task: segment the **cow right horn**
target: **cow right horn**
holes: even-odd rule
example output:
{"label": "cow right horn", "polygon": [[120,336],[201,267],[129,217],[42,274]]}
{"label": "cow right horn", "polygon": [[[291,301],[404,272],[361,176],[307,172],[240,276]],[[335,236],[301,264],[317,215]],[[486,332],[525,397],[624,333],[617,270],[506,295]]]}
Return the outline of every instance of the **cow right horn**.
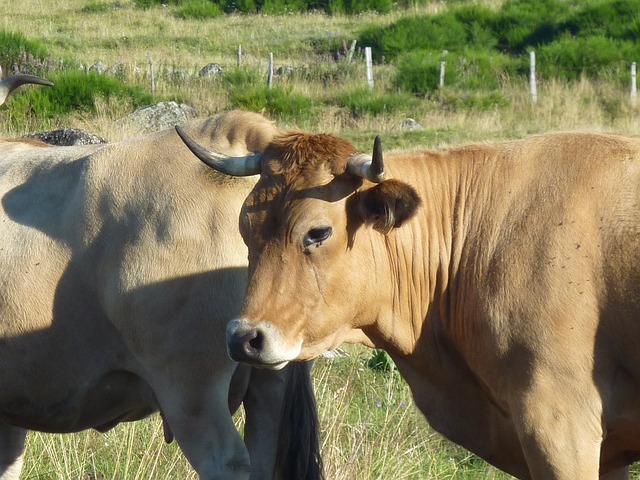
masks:
{"label": "cow right horn", "polygon": [[4,104],[4,103],[13,90],[24,84],[37,84],[49,86],[54,86],[53,82],[36,76],[24,74],[17,74],[8,77],[0,81],[0,105]]}
{"label": "cow right horn", "polygon": [[193,140],[180,126],[175,126],[176,131],[187,147],[191,150],[193,154],[208,166],[219,172],[232,176],[249,176],[261,173],[261,167],[262,153],[257,153],[242,157],[232,157],[218,153],[209,151]]}

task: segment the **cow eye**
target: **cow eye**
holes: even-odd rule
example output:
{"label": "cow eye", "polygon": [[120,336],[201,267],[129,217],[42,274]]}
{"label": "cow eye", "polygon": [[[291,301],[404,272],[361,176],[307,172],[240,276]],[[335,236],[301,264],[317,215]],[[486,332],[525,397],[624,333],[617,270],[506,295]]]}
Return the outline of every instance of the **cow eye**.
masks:
{"label": "cow eye", "polygon": [[319,228],[314,228],[308,231],[303,240],[303,245],[305,249],[313,245],[318,247],[326,240],[332,235],[332,227],[321,227]]}

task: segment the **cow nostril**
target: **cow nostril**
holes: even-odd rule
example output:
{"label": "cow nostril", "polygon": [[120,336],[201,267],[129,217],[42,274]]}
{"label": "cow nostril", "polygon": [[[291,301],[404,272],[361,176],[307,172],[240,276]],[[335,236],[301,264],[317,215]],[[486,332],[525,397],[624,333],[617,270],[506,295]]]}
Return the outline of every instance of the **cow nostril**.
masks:
{"label": "cow nostril", "polygon": [[255,337],[249,340],[249,346],[256,352],[258,352],[262,350],[264,341],[264,337],[262,333],[263,332],[257,331],[255,333]]}
{"label": "cow nostril", "polygon": [[264,333],[256,329],[252,329],[239,335],[229,335],[227,345],[228,351],[232,359],[242,362],[251,362],[258,361],[262,353],[265,343],[265,338]]}

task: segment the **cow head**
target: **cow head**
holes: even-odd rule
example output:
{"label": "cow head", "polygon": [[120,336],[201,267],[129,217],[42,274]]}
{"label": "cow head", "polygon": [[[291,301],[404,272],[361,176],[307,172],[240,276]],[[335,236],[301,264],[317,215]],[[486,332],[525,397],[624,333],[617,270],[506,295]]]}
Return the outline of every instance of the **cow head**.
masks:
{"label": "cow head", "polygon": [[245,201],[240,217],[240,231],[249,250],[249,286],[241,317],[230,322],[226,328],[230,356],[238,361],[274,368],[283,367],[288,361],[310,359],[342,343],[352,332],[360,330],[375,322],[380,283],[385,260],[376,251],[387,233],[413,216],[420,200],[412,187],[396,180],[386,180],[379,138],[375,142],[372,156],[361,153],[348,141],[332,135],[291,132],[277,135],[263,152],[249,157],[227,158],[204,150],[181,133],[186,143],[199,158],[216,170],[237,175],[260,173],[260,179]]}

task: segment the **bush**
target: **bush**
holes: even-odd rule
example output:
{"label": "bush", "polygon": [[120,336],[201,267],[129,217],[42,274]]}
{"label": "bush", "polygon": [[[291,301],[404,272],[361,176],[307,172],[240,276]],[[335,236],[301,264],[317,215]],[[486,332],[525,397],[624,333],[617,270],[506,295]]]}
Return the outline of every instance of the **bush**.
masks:
{"label": "bush", "polygon": [[338,96],[337,102],[339,106],[348,108],[354,117],[359,117],[365,114],[376,116],[409,109],[416,104],[416,99],[407,94],[376,94],[369,91],[368,88],[359,88],[349,92]]}
{"label": "bush", "polygon": [[203,19],[219,17],[223,12],[219,5],[208,0],[190,0],[183,3],[176,9],[176,15],[181,18],[186,19]]}
{"label": "bush", "polygon": [[237,87],[232,88],[230,92],[230,103],[233,108],[239,108],[252,111],[259,111],[263,110],[272,118],[284,120],[298,120],[309,118],[312,111],[312,103],[310,99],[300,95],[293,94],[291,90],[280,86],[274,86],[270,89],[265,85],[241,88]]}
{"label": "bush", "polygon": [[498,40],[498,50],[514,54],[524,53],[528,48],[549,43],[555,38],[559,31],[559,23],[565,19],[570,10],[570,2],[559,0],[541,0],[534,2],[527,0],[510,0],[505,3],[494,19],[491,26]]}
{"label": "bush", "polygon": [[325,11],[332,14],[357,14],[369,11],[380,13],[389,13],[392,9],[394,5],[393,0],[335,0],[328,2],[328,7]]}
{"label": "bush", "polygon": [[229,88],[239,87],[240,89],[245,87],[258,85],[261,80],[261,75],[255,70],[244,67],[234,68],[225,70],[222,77],[223,83]]}
{"label": "bush", "polygon": [[51,118],[77,111],[84,111],[95,113],[96,109],[95,100],[97,96],[107,99],[114,97],[128,101],[135,108],[151,104],[153,100],[150,94],[145,92],[142,88],[126,85],[113,77],[92,73],[86,74],[82,72],[66,72],[52,75],[50,79],[54,82],[55,86],[51,88],[38,88],[30,89],[21,94],[13,96],[8,104],[11,116],[19,122],[24,120],[31,115],[43,118]]}
{"label": "bush", "polygon": [[562,23],[561,30],[569,33],[574,36],[605,36],[610,38],[626,40],[637,42],[640,37],[640,0],[597,0],[588,3]]}
{"label": "bush", "polygon": [[438,110],[457,111],[486,111],[507,106],[509,102],[500,91],[486,92],[472,92],[464,90],[447,88],[439,90],[428,97],[436,105]]}
{"label": "bush", "polygon": [[47,57],[47,52],[45,44],[38,40],[31,40],[19,33],[13,33],[4,31],[0,31],[0,65],[5,75],[18,71],[31,74],[42,75],[50,69],[51,62]]}
{"label": "bush", "polygon": [[437,54],[429,51],[417,51],[402,55],[398,61],[395,83],[400,89],[417,94],[424,95],[439,88],[440,61],[446,61],[444,83],[446,87],[453,87],[470,90],[494,90],[499,88],[510,78],[518,75],[526,68],[522,58],[515,58],[497,53],[470,51],[458,53]]}
{"label": "bush", "polygon": [[383,28],[374,27],[363,30],[359,37],[359,45],[372,47],[373,58],[380,61],[383,55],[386,60],[393,60],[403,53],[420,50],[459,52],[471,46],[481,46],[488,49],[493,48],[497,43],[497,39],[490,27],[490,23],[496,14],[487,8],[478,5],[461,7],[438,15],[424,15],[412,17],[405,17],[393,24]]}
{"label": "bush", "polygon": [[[199,0],[200,4],[209,3],[216,6],[222,11],[230,13],[237,12],[251,14],[257,13],[272,14],[313,11],[319,10],[329,14],[356,14],[368,11],[372,11],[380,13],[389,13],[395,5],[393,0]],[[134,0],[134,4],[140,8],[148,8],[164,4],[168,4],[176,7],[176,14],[184,18],[209,18],[205,16],[185,16],[184,9],[187,4],[195,2],[192,0]],[[211,12],[210,7],[198,6],[197,8],[188,7],[192,10],[200,12]],[[405,0],[404,4],[425,4],[428,0]]]}
{"label": "bush", "polygon": [[115,10],[119,9],[124,8],[123,4],[119,2],[112,3],[104,1],[90,1],[84,6],[79,10],[83,13],[92,14],[97,14],[104,13]]}
{"label": "bush", "polygon": [[582,75],[592,78],[608,78],[612,73],[617,74],[626,69],[627,60],[636,56],[638,50],[637,46],[630,42],[599,36],[585,38],[573,38],[567,37],[540,48],[538,55],[539,60],[538,72],[545,78],[579,79]]}

